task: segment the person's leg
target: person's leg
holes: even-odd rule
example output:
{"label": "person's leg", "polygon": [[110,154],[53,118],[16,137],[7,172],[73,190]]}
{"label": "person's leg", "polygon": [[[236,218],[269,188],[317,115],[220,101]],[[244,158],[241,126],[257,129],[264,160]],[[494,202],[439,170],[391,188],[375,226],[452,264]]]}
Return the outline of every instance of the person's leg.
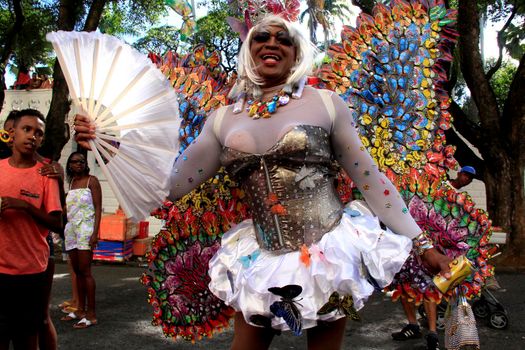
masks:
{"label": "person's leg", "polygon": [[69,256],[71,263],[72,269],[76,276],[76,281],[78,297],[77,311],[75,313],[77,316],[82,317],[85,315],[86,303],[85,283],[81,277],[80,272],[80,264],[79,251],[76,249],[72,249],[74,250],[69,251]]}
{"label": "person's leg", "polygon": [[267,350],[269,347],[275,334],[273,330],[265,328],[255,327],[246,323],[241,312],[236,312],[234,320],[234,335],[231,347],[231,350]]}
{"label": "person's leg", "polygon": [[92,256],[93,256],[92,251],[88,250],[78,250],[78,260],[79,266],[77,274],[77,279],[81,280],[84,282],[78,286],[83,286],[84,291],[79,290],[79,297],[82,297],[83,293],[87,299],[86,318],[91,321],[96,321],[96,307],[95,298],[96,288],[96,284],[91,272]]}
{"label": "person's leg", "polygon": [[[16,312],[11,314],[12,330],[11,337],[14,350],[36,350],[38,347],[38,332],[45,317],[46,293],[47,285],[45,272],[36,274],[15,276],[15,289],[13,290],[16,295],[11,296],[11,301],[16,302]],[[19,305],[20,300],[25,302]]]}
{"label": "person's leg", "polygon": [[45,310],[44,308],[45,318],[42,324],[39,329],[38,340],[40,350],[57,350],[57,334],[49,312],[50,308],[50,304],[52,285],[55,268],[55,262],[53,257],[48,260],[48,266],[46,270],[46,285],[44,298],[45,300]]}
{"label": "person's leg", "polygon": [[77,284],[76,275],[73,269],[69,252],[66,252],[65,247],[65,240],[62,243],[62,253],[63,261],[67,262],[69,272],[71,280],[71,288],[72,294],[70,299],[63,302],[58,306],[63,309],[65,313],[67,310],[76,309],[78,308],[78,297]]}
{"label": "person's leg", "polygon": [[12,331],[11,330],[10,313],[12,305],[12,301],[10,299],[13,292],[10,287],[9,282],[9,276],[4,274],[0,274],[0,350],[9,350],[9,343],[10,345]]}
{"label": "person's leg", "polygon": [[44,322],[43,326],[40,331],[38,340],[39,344],[39,350],[56,350],[58,345],[58,335],[50,314],[48,314],[47,318]]}
{"label": "person's leg", "polygon": [[12,340],[14,350],[37,350],[38,348],[38,334],[36,331],[32,334],[26,333],[20,336],[17,336],[13,337],[13,342]]}
{"label": "person's leg", "polygon": [[418,324],[417,318],[416,315],[416,309],[414,303],[410,302],[405,298],[401,298],[401,302],[403,307],[404,312],[407,318],[409,324]]}
{"label": "person's leg", "polygon": [[78,283],[76,274],[73,268],[71,263],[71,259],[68,259],[68,265],[71,278],[71,285],[72,295],[71,304],[74,308],[78,308],[79,304],[78,287]]}
{"label": "person's leg", "polygon": [[428,324],[429,332],[426,337],[427,345],[427,350],[434,350],[439,348],[439,339],[437,333],[437,303],[425,300],[424,302],[424,306],[427,318]]}
{"label": "person's leg", "polygon": [[401,331],[390,334],[394,340],[398,340],[400,341],[410,339],[420,338],[421,334],[416,316],[416,309],[414,303],[410,302],[405,298],[401,298],[401,304],[402,302],[403,309],[408,321],[408,323]]}
{"label": "person's leg", "polygon": [[315,327],[307,330],[307,334],[308,350],[337,350],[341,349],[346,325],[346,317],[345,317],[333,322],[321,322]]}
{"label": "person's leg", "polygon": [[432,332],[436,333],[437,331],[436,325],[437,323],[437,304],[434,302],[429,301],[425,300],[424,302],[424,306],[427,318],[429,331]]}

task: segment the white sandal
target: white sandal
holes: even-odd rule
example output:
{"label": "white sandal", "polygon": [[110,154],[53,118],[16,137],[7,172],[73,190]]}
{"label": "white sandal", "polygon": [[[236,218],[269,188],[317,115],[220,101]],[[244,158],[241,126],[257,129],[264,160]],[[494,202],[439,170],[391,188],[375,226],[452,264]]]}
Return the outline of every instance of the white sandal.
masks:
{"label": "white sandal", "polygon": [[92,321],[84,317],[80,321],[73,325],[73,328],[78,329],[82,329],[87,328],[98,323],[96,320]]}

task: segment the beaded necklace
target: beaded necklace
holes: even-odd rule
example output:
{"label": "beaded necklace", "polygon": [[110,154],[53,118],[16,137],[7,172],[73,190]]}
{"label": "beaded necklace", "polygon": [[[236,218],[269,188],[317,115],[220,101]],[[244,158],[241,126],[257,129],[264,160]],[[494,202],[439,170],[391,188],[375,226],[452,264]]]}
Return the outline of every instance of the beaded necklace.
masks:
{"label": "beaded necklace", "polygon": [[252,99],[248,99],[246,109],[250,117],[254,119],[265,118],[270,118],[271,114],[275,113],[278,107],[283,106],[289,103],[291,94],[282,90],[281,90],[270,99],[265,101],[255,101]]}

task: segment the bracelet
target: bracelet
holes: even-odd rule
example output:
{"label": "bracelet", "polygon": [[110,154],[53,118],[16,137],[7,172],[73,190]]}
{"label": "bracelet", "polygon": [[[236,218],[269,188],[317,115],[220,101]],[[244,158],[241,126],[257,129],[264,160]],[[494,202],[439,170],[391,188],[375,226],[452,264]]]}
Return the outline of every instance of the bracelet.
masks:
{"label": "bracelet", "polygon": [[417,254],[421,256],[422,255],[429,249],[434,248],[433,242],[427,231],[423,231],[411,241],[413,241],[413,246]]}

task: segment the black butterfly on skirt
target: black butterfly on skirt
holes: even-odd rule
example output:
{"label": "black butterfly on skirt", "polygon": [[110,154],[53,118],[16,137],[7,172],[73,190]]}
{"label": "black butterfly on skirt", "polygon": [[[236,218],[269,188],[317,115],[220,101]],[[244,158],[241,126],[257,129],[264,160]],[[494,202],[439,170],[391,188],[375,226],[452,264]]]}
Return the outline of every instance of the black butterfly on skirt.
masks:
{"label": "black butterfly on skirt", "polygon": [[361,320],[359,315],[355,309],[353,299],[351,295],[347,295],[341,298],[338,292],[335,292],[330,295],[329,300],[326,304],[322,306],[320,310],[316,313],[319,315],[324,315],[332,312],[336,310],[341,313],[351,318],[352,320],[359,321]]}
{"label": "black butterfly on skirt", "polygon": [[295,304],[302,305],[293,299],[302,293],[302,287],[298,285],[288,285],[283,287],[274,287],[267,289],[272,293],[281,297],[281,301],[277,301],[270,305],[270,310],[276,317],[282,317],[292,332],[296,335],[301,335],[302,329],[302,317],[299,310]]}

